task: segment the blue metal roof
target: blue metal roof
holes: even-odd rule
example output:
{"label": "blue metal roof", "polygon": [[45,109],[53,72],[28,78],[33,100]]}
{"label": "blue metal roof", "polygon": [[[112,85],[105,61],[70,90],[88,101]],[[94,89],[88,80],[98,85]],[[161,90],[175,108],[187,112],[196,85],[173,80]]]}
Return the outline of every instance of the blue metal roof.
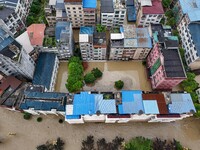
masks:
{"label": "blue metal roof", "polygon": [[143,100],[144,109],[144,113],[147,114],[159,114],[158,103],[157,105],[157,100]]}
{"label": "blue metal roof", "polygon": [[26,99],[26,101],[20,105],[20,109],[21,109],[25,110],[30,108],[34,108],[34,110],[49,111],[52,109],[56,109],[58,111],[65,111],[65,107],[64,105],[66,104],[61,104],[60,102],[56,102],[42,101],[37,101],[29,99]]}
{"label": "blue metal roof", "polygon": [[200,40],[199,36],[200,30],[200,24],[196,23],[190,23],[189,26],[190,33],[195,46],[197,51],[198,56],[200,56]]}
{"label": "blue metal roof", "polygon": [[94,10],[97,6],[97,0],[83,0],[83,8],[94,8]]}
{"label": "blue metal roof", "polygon": [[136,90],[134,91],[122,91],[122,104],[117,106],[119,107],[118,108],[119,114],[138,114],[141,109],[144,113],[144,108],[142,100],[142,91],[138,90],[138,91]]}
{"label": "blue metal roof", "polygon": [[133,6],[127,6],[127,13],[128,21],[131,22],[135,22],[137,17],[137,13],[135,7]]}
{"label": "blue metal roof", "polygon": [[29,98],[40,99],[59,99],[67,95],[64,93],[50,92],[28,92],[30,91],[23,93],[25,94],[25,98]]}
{"label": "blue metal roof", "polygon": [[41,54],[40,52],[38,59],[32,82],[35,85],[42,85],[48,89],[50,88],[52,74],[53,74],[55,63],[56,55],[55,53],[43,52]]}
{"label": "blue metal roof", "polygon": [[64,22],[57,22],[56,25],[55,30],[55,34],[56,40],[60,40],[61,31],[62,32],[68,32],[70,31],[66,29],[69,29],[70,25],[70,22],[66,22],[62,21]]}
{"label": "blue metal roof", "polygon": [[80,34],[87,34],[92,35],[94,32],[94,27],[82,27],[84,26],[80,27]]}
{"label": "blue metal roof", "polygon": [[[148,28],[136,28],[138,43],[138,47],[145,47],[152,48],[152,43],[149,33]],[[143,40],[140,40],[141,39]]]}
{"label": "blue metal roof", "polygon": [[88,92],[81,92],[80,94],[76,94],[74,95],[73,108],[73,115],[84,115],[88,114],[91,115],[96,113],[95,110],[95,101],[94,94],[88,94]]}
{"label": "blue metal roof", "polygon": [[[184,14],[188,13],[189,15],[190,13],[189,17],[191,21],[198,21],[200,18],[198,14],[198,13],[200,9],[200,0],[179,0],[180,2],[181,7]],[[198,15],[195,15],[196,14]]]}
{"label": "blue metal roof", "polygon": [[173,113],[177,114],[188,113],[192,110],[194,110],[196,112],[192,99],[190,95],[191,94],[185,93],[172,93],[171,95],[170,93],[170,98],[172,103],[171,103],[168,105],[169,113]]}

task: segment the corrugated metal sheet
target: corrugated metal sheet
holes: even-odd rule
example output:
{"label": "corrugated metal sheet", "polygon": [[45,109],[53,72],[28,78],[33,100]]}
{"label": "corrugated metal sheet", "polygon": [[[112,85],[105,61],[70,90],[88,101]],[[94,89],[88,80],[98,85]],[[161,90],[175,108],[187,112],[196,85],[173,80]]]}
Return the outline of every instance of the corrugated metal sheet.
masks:
{"label": "corrugated metal sheet", "polygon": [[144,109],[144,113],[147,114],[159,114],[159,112],[158,105],[156,100],[145,100],[144,102],[143,100]]}
{"label": "corrugated metal sheet", "polygon": [[83,8],[94,8],[94,10],[97,6],[97,0],[83,0]]}

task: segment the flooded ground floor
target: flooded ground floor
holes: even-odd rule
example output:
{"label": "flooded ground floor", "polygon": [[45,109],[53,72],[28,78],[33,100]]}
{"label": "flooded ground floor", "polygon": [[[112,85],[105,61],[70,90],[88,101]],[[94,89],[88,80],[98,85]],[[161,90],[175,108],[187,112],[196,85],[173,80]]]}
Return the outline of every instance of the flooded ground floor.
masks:
{"label": "flooded ground floor", "polygon": [[[170,139],[170,140],[174,138],[182,143],[183,146],[188,147],[193,150],[199,150],[200,144],[200,119],[190,118],[180,121],[169,123],[149,123],[135,122],[124,124],[116,124],[94,123],[90,123],[75,125],[70,125],[65,122],[61,124],[58,121],[59,117],[50,115],[42,116],[43,120],[42,122],[37,122],[37,115],[30,120],[23,119],[23,114],[16,112],[11,112],[3,108],[0,108],[0,139],[4,142],[0,144],[0,150],[35,150],[37,146],[46,143],[47,140],[54,140],[58,137],[60,137],[64,140],[65,144],[65,150],[81,150],[81,142],[89,135],[93,135],[96,140],[100,138],[104,138],[108,141],[111,141],[115,136],[119,136],[123,137],[127,140],[137,136],[143,136],[149,138],[154,138],[158,137],[162,139]],[[15,135],[9,135],[9,133],[15,133]]]}

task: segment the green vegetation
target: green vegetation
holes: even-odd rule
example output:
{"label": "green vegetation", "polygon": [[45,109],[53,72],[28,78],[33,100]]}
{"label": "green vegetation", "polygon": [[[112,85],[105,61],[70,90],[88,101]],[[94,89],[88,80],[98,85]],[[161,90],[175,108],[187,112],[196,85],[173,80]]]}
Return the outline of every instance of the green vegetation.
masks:
{"label": "green vegetation", "polygon": [[42,117],[38,117],[37,120],[37,122],[42,122],[43,118],[42,120]]}
{"label": "green vegetation", "polygon": [[32,115],[29,113],[25,112],[23,118],[26,120],[32,119],[31,118]]}
{"label": "green vegetation", "polygon": [[43,46],[46,47],[56,47],[56,41],[55,37],[45,37],[43,41]]}
{"label": "green vegetation", "polygon": [[3,10],[4,8],[4,6],[2,5],[0,5],[0,10]]}
{"label": "green vegetation", "polygon": [[79,58],[74,56],[69,59],[68,68],[68,73],[69,73],[66,85],[66,89],[67,88],[69,92],[76,92],[80,91],[80,90],[83,86],[83,68],[82,63]]}
{"label": "green vegetation", "polygon": [[162,0],[162,4],[164,8],[169,8],[170,4],[171,4],[171,0]]}
{"label": "green vegetation", "polygon": [[102,24],[97,24],[96,27],[97,32],[106,32],[106,26],[100,25]]}
{"label": "green vegetation", "polygon": [[63,140],[62,140],[58,137],[56,141],[47,141],[46,144],[44,144],[37,146],[37,150],[64,150],[64,144],[65,144]]}
{"label": "green vegetation", "polygon": [[115,88],[117,88],[119,90],[123,88],[124,84],[125,83],[121,80],[117,80],[119,81],[115,81]]}
{"label": "green vegetation", "polygon": [[96,79],[93,73],[88,73],[84,76],[84,80],[86,84],[93,84],[94,83]]}
{"label": "green vegetation", "polygon": [[97,80],[97,78],[101,78],[103,74],[98,68],[93,68],[91,72]]}
{"label": "green vegetation", "polygon": [[45,17],[44,7],[46,2],[45,0],[33,0],[30,10],[29,14],[26,21],[27,26],[28,26],[34,23],[41,23],[48,24]]}
{"label": "green vegetation", "polygon": [[153,148],[153,144],[152,140],[142,137],[137,137],[132,139],[127,143],[125,145],[125,150],[152,150]]}
{"label": "green vegetation", "polygon": [[113,28],[111,31],[111,33],[120,33],[120,29],[118,28]]}

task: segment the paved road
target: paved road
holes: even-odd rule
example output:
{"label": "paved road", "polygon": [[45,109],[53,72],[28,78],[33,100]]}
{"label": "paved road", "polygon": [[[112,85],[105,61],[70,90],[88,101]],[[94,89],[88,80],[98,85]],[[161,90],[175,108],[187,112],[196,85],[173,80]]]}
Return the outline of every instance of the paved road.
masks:
{"label": "paved road", "polygon": [[[108,141],[117,136],[122,136],[127,140],[133,137],[138,136],[144,136],[149,138],[153,138],[158,137],[166,139],[170,139],[174,138],[180,141],[183,145],[192,149],[193,150],[199,150],[200,144],[200,120],[198,119],[190,118],[180,121],[173,123],[139,123],[117,124],[107,124],[101,123],[99,124],[89,123],[81,125],[70,125],[66,123],[60,124],[58,122],[58,117],[54,116],[44,116],[43,121],[39,123],[36,121],[36,117],[32,118],[29,122],[23,119],[22,114],[15,112],[11,112],[0,107],[0,137],[5,139],[4,143],[0,144],[0,150],[34,150],[37,145],[45,143],[49,139],[53,140],[59,136],[66,142],[65,149],[68,150],[80,150],[81,144],[82,139],[85,139],[87,135],[91,134],[95,136],[95,139],[105,137]],[[17,134],[14,136],[8,136],[8,132]]]}

